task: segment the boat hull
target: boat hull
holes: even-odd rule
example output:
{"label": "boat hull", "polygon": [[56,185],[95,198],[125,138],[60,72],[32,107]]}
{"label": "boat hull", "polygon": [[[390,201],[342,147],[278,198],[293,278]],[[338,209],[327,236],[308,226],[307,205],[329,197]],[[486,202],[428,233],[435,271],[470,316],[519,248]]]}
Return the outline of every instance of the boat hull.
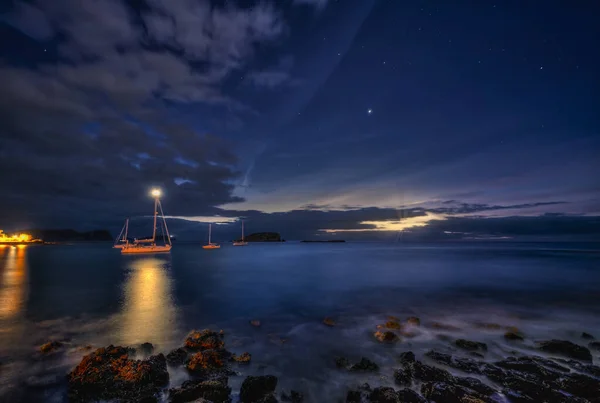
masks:
{"label": "boat hull", "polygon": [[247,246],[248,244],[248,242],[243,242],[243,241],[241,242],[233,242],[233,246]]}
{"label": "boat hull", "polygon": [[113,246],[113,248],[118,249],[122,249],[126,247],[126,245],[122,244],[117,244]]}
{"label": "boat hull", "polygon": [[168,253],[171,249],[171,245],[146,245],[142,246],[130,246],[121,248],[121,254],[141,254],[164,253]]}
{"label": "boat hull", "polygon": [[214,244],[210,244],[208,245],[203,245],[202,248],[205,249],[220,249],[220,245]]}

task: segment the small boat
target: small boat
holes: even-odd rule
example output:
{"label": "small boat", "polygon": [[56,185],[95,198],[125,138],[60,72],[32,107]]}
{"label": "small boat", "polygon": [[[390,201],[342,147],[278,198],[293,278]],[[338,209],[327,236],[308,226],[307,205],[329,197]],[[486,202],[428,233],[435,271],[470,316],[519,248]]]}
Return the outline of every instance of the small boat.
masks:
{"label": "small boat", "polygon": [[[159,189],[154,189],[151,193],[155,200],[154,207],[153,235],[151,239],[136,240],[132,243],[127,242],[121,249],[121,254],[132,254],[155,253],[159,253],[170,252],[172,247],[171,240],[161,204],[159,198],[161,193]],[[163,233],[162,239],[165,240],[164,232],[166,232],[166,242],[162,246],[156,243],[157,222],[158,212],[160,210],[162,222],[161,229]]]}
{"label": "small boat", "polygon": [[233,242],[233,246],[244,246],[248,245],[248,242],[244,241],[244,222],[242,219],[242,236],[241,240]]}
{"label": "small boat", "polygon": [[127,245],[128,243],[128,237],[127,239],[128,231],[128,226],[129,218],[127,218],[123,227],[113,246],[113,248],[121,249]]}
{"label": "small boat", "polygon": [[212,224],[209,224],[209,233],[208,244],[202,246],[203,249],[219,249],[221,245],[214,243],[211,242],[211,232]]}

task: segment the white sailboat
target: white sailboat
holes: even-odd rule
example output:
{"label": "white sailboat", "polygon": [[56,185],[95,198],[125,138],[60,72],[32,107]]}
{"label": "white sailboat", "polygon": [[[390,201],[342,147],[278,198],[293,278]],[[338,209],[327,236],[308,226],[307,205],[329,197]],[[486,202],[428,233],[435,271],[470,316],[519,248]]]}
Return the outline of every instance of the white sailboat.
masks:
{"label": "white sailboat", "polygon": [[127,245],[128,243],[128,228],[129,218],[127,218],[123,227],[113,246],[113,248],[121,249]]}
{"label": "white sailboat", "polygon": [[244,239],[244,222],[242,219],[242,236],[240,241],[235,241],[233,242],[233,246],[244,246],[248,245],[248,241],[247,243]]}
{"label": "white sailboat", "polygon": [[[155,200],[154,207],[153,232],[152,239],[136,240],[132,243],[128,243],[120,249],[122,254],[134,254],[151,253],[170,252],[172,247],[171,240],[162,208],[159,198],[161,194],[160,189],[153,189],[151,193]],[[157,218],[159,209],[161,214],[162,224],[161,228],[163,241],[164,241],[166,231],[166,242],[162,246],[156,243]]]}
{"label": "white sailboat", "polygon": [[214,243],[211,242],[211,232],[212,224],[209,224],[209,233],[208,244],[202,246],[203,249],[219,249],[221,245]]}

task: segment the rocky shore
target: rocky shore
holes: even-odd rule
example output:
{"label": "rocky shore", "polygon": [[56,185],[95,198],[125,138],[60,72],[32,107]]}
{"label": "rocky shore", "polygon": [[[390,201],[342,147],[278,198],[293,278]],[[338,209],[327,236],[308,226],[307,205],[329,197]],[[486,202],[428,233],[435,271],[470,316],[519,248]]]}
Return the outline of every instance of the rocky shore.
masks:
{"label": "rocky shore", "polygon": [[[428,329],[445,329],[451,331],[451,326],[436,322],[424,323],[417,317],[404,318],[389,317],[371,331],[372,342],[393,346],[388,352],[395,357],[396,367],[390,370],[379,365],[376,357],[363,357],[355,361],[342,356],[331,356],[331,362],[336,371],[356,376],[356,384],[349,384],[345,393],[340,395],[335,402],[407,403],[498,403],[503,402],[526,403],[549,402],[600,403],[600,367],[593,364],[593,352],[598,351],[599,344],[590,333],[582,333],[578,343],[564,340],[531,340],[518,329],[491,323],[475,325],[483,332],[494,332],[499,339],[514,346],[513,354],[502,359],[492,357],[485,342],[448,336],[440,337],[443,343],[440,347],[416,354],[408,348],[411,338]],[[271,375],[252,376],[247,366],[253,360],[249,352],[237,355],[227,350],[223,331],[193,330],[183,341],[181,346],[169,352],[156,352],[151,343],[145,343],[136,347],[111,346],[99,348],[84,356],[81,361],[67,376],[69,402],[91,402],[101,400],[125,402],[201,402],[205,403],[240,402],[246,403],[307,402],[302,390],[278,390],[278,377]],[[388,384],[375,386],[360,382],[361,374],[378,374]],[[50,341],[40,347],[40,354],[56,354],[64,346],[59,341]],[[169,372],[178,369],[186,370],[189,379],[174,385]],[[331,318],[325,318],[322,325],[324,329],[344,326]],[[232,377],[244,379],[235,391],[228,382]],[[310,401],[321,402],[312,396]]]}

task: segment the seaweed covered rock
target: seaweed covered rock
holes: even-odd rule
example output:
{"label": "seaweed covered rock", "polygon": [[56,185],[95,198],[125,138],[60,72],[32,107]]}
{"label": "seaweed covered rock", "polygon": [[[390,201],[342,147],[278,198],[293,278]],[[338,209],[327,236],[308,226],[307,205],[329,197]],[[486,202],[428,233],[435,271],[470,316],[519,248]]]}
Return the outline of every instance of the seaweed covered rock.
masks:
{"label": "seaweed covered rock", "polygon": [[600,380],[581,374],[574,373],[564,378],[560,384],[561,389],[573,395],[591,400],[593,402],[600,402]]}
{"label": "seaweed covered rock", "polygon": [[323,324],[327,325],[328,326],[332,327],[337,325],[337,323],[333,318],[329,317],[325,317],[323,320]]}
{"label": "seaweed covered rock", "polygon": [[472,351],[487,351],[487,346],[485,343],[467,340],[465,339],[457,339],[454,344],[458,347],[465,350]]}
{"label": "seaweed covered rock", "polygon": [[398,357],[398,361],[403,364],[406,363],[415,362],[416,360],[415,354],[411,351],[401,353]]}
{"label": "seaweed covered rock", "polygon": [[216,350],[204,350],[192,355],[185,365],[189,372],[196,373],[208,372],[210,371],[220,369],[224,367],[224,363],[223,358]]}
{"label": "seaweed covered rock", "polygon": [[143,355],[147,356],[151,355],[154,351],[154,347],[151,343],[147,342],[140,344],[139,350]]}
{"label": "seaweed covered rock", "polygon": [[581,338],[585,340],[594,340],[594,336],[586,332],[582,332],[581,334]]}
{"label": "seaweed covered rock", "polygon": [[405,371],[413,378],[420,381],[425,382],[439,382],[454,383],[454,376],[447,371],[443,369],[423,364],[418,361],[417,361],[404,365]]}
{"label": "seaweed covered rock", "polygon": [[398,321],[394,320],[388,320],[383,326],[384,328],[391,329],[401,329],[402,326]]}
{"label": "seaweed covered rock", "polygon": [[592,356],[590,350],[587,348],[573,343],[569,341],[559,340],[552,340],[537,342],[539,350],[547,353],[559,355],[583,361],[592,362]]}
{"label": "seaweed covered rock", "polygon": [[141,401],[145,399],[154,399],[160,389],[168,383],[169,377],[166,367],[166,358],[161,354],[142,360],[134,360],[129,358],[130,349],[112,345],[105,348],[100,348],[90,354],[84,356],[80,363],[68,375],[69,397],[71,401],[85,401],[117,399],[123,401]]}
{"label": "seaweed covered rock", "polygon": [[275,376],[269,375],[264,376],[248,376],[242,384],[240,391],[240,400],[245,403],[249,403],[258,401],[273,394],[277,385],[278,380]]}
{"label": "seaweed covered rock", "polygon": [[251,354],[247,352],[245,352],[238,356],[234,354],[231,358],[234,361],[240,363],[249,363],[251,360]]}
{"label": "seaweed covered rock", "polygon": [[372,403],[401,403],[400,402],[397,392],[393,388],[389,387],[379,387],[372,390],[368,397],[368,401]]}
{"label": "seaweed covered rock", "polygon": [[412,326],[420,326],[421,323],[420,318],[414,316],[410,316],[412,317],[407,318],[406,323]]}
{"label": "seaweed covered rock", "polygon": [[520,332],[511,331],[507,331],[504,335],[504,337],[506,340],[513,341],[523,341],[524,339],[524,335]]}
{"label": "seaweed covered rock", "polygon": [[488,401],[485,396],[467,388],[442,382],[426,382],[421,387],[421,392],[424,397],[430,401],[448,403],[485,403]]}
{"label": "seaweed covered rock", "polygon": [[185,349],[181,348],[176,348],[178,349],[173,350],[167,354],[166,359],[168,364],[172,366],[177,366],[182,365],[187,361],[188,353]]}
{"label": "seaweed covered rock", "polygon": [[179,403],[197,401],[196,399],[205,399],[210,402],[215,403],[224,403],[230,401],[231,388],[228,386],[226,376],[215,380],[199,379],[185,381],[179,388],[173,388],[169,390],[169,400],[173,403]]}
{"label": "seaweed covered rock", "polygon": [[216,350],[224,348],[223,333],[218,333],[208,329],[201,330],[203,331],[193,330],[186,338],[185,343],[185,347],[192,350]]}

